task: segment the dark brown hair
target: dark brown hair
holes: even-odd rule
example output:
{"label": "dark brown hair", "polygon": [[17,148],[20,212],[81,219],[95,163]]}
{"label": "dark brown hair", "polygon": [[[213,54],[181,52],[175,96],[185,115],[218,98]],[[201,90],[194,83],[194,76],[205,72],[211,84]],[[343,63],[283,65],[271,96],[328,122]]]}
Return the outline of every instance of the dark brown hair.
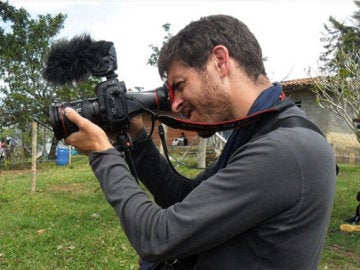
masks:
{"label": "dark brown hair", "polygon": [[202,17],[199,21],[194,21],[189,24],[177,34],[170,39],[162,48],[159,55],[158,64],[158,70],[161,78],[166,78],[168,69],[172,60],[178,60],[192,67],[200,70],[204,68],[211,53],[213,48],[218,45],[222,45],[228,48],[230,56],[235,59],[238,63],[247,73],[251,77],[255,79],[261,74],[266,75],[262,57],[262,53],[260,45],[255,37],[245,24],[233,17],[225,15],[211,15],[213,16]]}

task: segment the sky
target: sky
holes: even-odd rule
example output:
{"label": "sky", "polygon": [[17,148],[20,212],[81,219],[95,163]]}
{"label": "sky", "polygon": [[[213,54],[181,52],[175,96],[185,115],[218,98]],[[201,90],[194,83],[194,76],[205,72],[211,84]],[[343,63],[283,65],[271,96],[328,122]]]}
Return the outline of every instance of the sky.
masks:
{"label": "sky", "polygon": [[117,54],[118,64],[117,74],[120,81],[124,81],[127,88],[144,87],[147,91],[163,85],[156,68],[147,64],[151,51],[150,44],[161,47],[165,33],[162,27],[165,23],[171,23],[171,33],[175,34],[190,22],[198,19],[203,16],[215,14],[225,14],[234,16],[246,24],[258,39],[263,51],[263,56],[267,58],[265,66],[269,79],[274,82],[308,77],[307,69],[312,69],[312,76],[316,76],[319,64],[318,60],[324,45],[320,40],[324,31],[324,25],[332,15],[339,21],[349,23],[350,16],[356,11],[356,7],[352,0],[234,0],[227,1],[211,0],[185,0],[181,1],[165,0],[101,0],[66,0],[62,1],[32,0],[9,0],[10,4],[18,8],[23,7],[35,18],[40,14],[54,14],[62,13],[67,15],[64,26],[57,38],[70,39],[75,36],[85,33],[90,34],[94,40],[105,40],[114,42]]}

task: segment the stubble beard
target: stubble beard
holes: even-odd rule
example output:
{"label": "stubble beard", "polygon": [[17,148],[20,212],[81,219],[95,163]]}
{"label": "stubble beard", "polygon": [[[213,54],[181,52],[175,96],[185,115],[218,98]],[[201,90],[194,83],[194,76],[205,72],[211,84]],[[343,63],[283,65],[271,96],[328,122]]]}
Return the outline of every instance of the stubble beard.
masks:
{"label": "stubble beard", "polygon": [[[202,76],[202,80],[203,82],[201,92],[204,93],[204,98],[200,99],[199,104],[202,109],[200,113],[202,116],[201,122],[214,123],[221,122],[232,119],[231,106],[231,100],[230,95],[223,90],[221,88],[213,79],[208,72],[205,71]],[[209,131],[199,131],[198,134],[200,137],[205,138],[211,137],[215,132]]]}

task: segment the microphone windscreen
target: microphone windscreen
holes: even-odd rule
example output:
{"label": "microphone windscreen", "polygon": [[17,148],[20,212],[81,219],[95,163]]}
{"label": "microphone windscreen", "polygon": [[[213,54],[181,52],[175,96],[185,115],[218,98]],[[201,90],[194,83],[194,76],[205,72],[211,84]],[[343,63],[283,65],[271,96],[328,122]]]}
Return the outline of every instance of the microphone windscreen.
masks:
{"label": "microphone windscreen", "polygon": [[84,35],[76,36],[69,41],[64,39],[57,41],[52,45],[46,61],[43,73],[44,79],[56,85],[62,85],[71,84],[74,82],[80,82],[88,78],[91,74],[92,66],[97,64],[98,61],[102,61],[96,51],[97,47],[96,44],[89,35],[85,34]]}

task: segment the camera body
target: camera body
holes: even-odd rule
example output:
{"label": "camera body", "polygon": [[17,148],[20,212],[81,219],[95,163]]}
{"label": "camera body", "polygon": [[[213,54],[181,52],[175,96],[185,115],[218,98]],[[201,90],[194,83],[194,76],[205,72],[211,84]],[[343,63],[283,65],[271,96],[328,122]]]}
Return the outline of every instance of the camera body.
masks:
{"label": "camera body", "polygon": [[119,81],[115,78],[111,78],[98,84],[95,89],[96,97],[80,100],[65,102],[51,104],[49,110],[51,124],[56,138],[59,139],[65,138],[74,132],[78,131],[78,127],[67,119],[64,114],[64,109],[67,107],[73,107],[78,113],[92,122],[98,125],[108,132],[113,132],[119,130],[123,130],[128,128],[130,122],[129,118],[125,83]]}

